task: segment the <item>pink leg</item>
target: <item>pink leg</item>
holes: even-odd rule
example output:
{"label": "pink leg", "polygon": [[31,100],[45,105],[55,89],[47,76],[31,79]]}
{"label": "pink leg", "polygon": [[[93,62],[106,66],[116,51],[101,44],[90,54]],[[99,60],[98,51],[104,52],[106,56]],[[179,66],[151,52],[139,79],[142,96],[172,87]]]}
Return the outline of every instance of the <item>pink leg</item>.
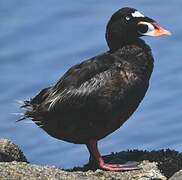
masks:
{"label": "pink leg", "polygon": [[95,140],[90,140],[88,144],[87,145],[88,148],[90,153],[95,159],[97,161],[98,165],[101,169],[113,171],[121,171],[134,170],[139,169],[136,164],[137,163],[123,164],[109,164],[105,163],[101,155],[98,150],[97,143],[97,141]]}

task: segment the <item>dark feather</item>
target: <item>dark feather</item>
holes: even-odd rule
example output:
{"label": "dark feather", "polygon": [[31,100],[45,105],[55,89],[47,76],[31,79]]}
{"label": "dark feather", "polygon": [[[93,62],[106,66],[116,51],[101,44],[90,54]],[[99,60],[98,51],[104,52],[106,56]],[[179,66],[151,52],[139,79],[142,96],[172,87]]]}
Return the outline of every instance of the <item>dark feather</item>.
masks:
{"label": "dark feather", "polygon": [[[135,111],[143,97],[148,87],[148,83],[153,67],[153,61],[150,50],[144,43],[143,41],[139,41],[134,45],[126,47],[113,53],[105,53],[74,66],[66,72],[60,80],[53,86],[42,90],[39,94],[29,101],[25,101],[22,107],[27,109],[23,118],[32,118],[33,121],[40,121],[43,129],[53,136],[59,138],[74,142],[82,142],[94,135],[97,139],[101,138],[117,128],[126,121],[129,116]],[[76,133],[80,133],[83,138],[78,140]],[[112,122],[108,119],[120,119],[120,121]],[[101,126],[106,128],[105,130],[100,131]],[[67,132],[71,133],[68,136]]]}
{"label": "dark feather", "polygon": [[125,17],[126,13],[130,14],[135,11],[134,9],[126,8],[115,13],[109,22],[107,28],[106,37],[110,50],[107,52],[87,60],[70,68],[58,81],[54,86],[43,89],[38,95],[28,101],[24,101],[22,108],[26,109],[24,116],[20,119],[30,118],[38,125],[42,127],[47,133],[56,138],[75,143],[86,143],[91,139],[99,140],[117,129],[129,118],[139,105],[145,94],[149,85],[149,81],[153,68],[153,59],[150,48],[144,41],[138,38],[136,26],[138,22],[136,18],[127,26]]}

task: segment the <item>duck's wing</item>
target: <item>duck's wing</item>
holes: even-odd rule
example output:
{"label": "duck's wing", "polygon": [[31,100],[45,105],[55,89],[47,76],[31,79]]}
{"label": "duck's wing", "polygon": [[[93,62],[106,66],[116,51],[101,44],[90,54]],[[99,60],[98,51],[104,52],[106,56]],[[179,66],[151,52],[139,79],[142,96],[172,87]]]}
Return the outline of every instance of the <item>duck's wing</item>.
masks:
{"label": "duck's wing", "polygon": [[114,93],[127,91],[128,87],[126,86],[131,86],[131,81],[134,76],[129,70],[127,62],[123,60],[123,62],[117,57],[112,54],[104,54],[101,56],[97,56],[97,57],[84,62],[78,65],[72,67],[57,83],[53,88],[52,86],[52,92],[48,98],[46,102],[47,109],[50,111],[57,109],[59,110],[65,107],[69,107],[76,108],[81,107],[88,106],[94,103],[100,96],[108,98],[111,98]]}
{"label": "duck's wing", "polygon": [[89,80],[96,75],[107,70],[108,69],[112,66],[114,61],[115,61],[115,57],[112,56],[114,55],[107,53],[105,53],[90,59],[82,62],[82,63],[75,65],[68,70],[60,79],[53,88],[54,89],[60,92],[61,91],[65,89],[72,88],[77,88],[83,84],[85,82]]}
{"label": "duck's wing", "polygon": [[45,113],[47,111],[58,109],[62,107],[66,107],[70,103],[74,101],[77,104],[72,104],[73,107],[85,100],[83,99],[97,88],[95,87],[99,87],[99,83],[104,82],[104,76],[101,80],[102,73],[104,75],[106,70],[110,69],[116,59],[109,53],[105,53],[98,56],[85,61],[70,68],[59,80],[54,86],[49,87],[42,90],[34,97],[29,100],[23,102],[21,107],[27,109],[25,116],[20,119],[25,119],[26,117],[30,117],[37,112],[41,113]]}

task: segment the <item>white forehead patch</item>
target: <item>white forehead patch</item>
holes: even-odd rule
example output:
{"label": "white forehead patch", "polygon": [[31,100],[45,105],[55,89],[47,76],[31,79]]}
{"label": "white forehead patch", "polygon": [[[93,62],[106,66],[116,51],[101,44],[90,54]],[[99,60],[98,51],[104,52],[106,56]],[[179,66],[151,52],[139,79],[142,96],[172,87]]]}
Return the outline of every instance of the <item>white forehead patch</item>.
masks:
{"label": "white forehead patch", "polygon": [[136,11],[130,14],[134,17],[146,17],[138,11]]}

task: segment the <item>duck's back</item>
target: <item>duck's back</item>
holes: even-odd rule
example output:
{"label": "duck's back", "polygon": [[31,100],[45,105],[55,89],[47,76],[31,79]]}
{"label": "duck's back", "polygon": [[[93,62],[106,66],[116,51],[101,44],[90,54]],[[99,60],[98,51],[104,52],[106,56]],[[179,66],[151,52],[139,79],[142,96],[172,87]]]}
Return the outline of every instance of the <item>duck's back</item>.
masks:
{"label": "duck's back", "polygon": [[57,83],[56,85],[43,90],[34,98],[25,104],[33,108],[25,113],[26,117],[30,117],[47,132],[51,135],[57,138],[76,143],[85,143],[90,139],[101,139],[121,126],[136,109],[143,98],[148,87],[150,77],[153,67],[153,59],[149,47],[142,41],[140,41],[135,44],[126,46],[114,52],[108,52],[85,61],[69,69]]}

